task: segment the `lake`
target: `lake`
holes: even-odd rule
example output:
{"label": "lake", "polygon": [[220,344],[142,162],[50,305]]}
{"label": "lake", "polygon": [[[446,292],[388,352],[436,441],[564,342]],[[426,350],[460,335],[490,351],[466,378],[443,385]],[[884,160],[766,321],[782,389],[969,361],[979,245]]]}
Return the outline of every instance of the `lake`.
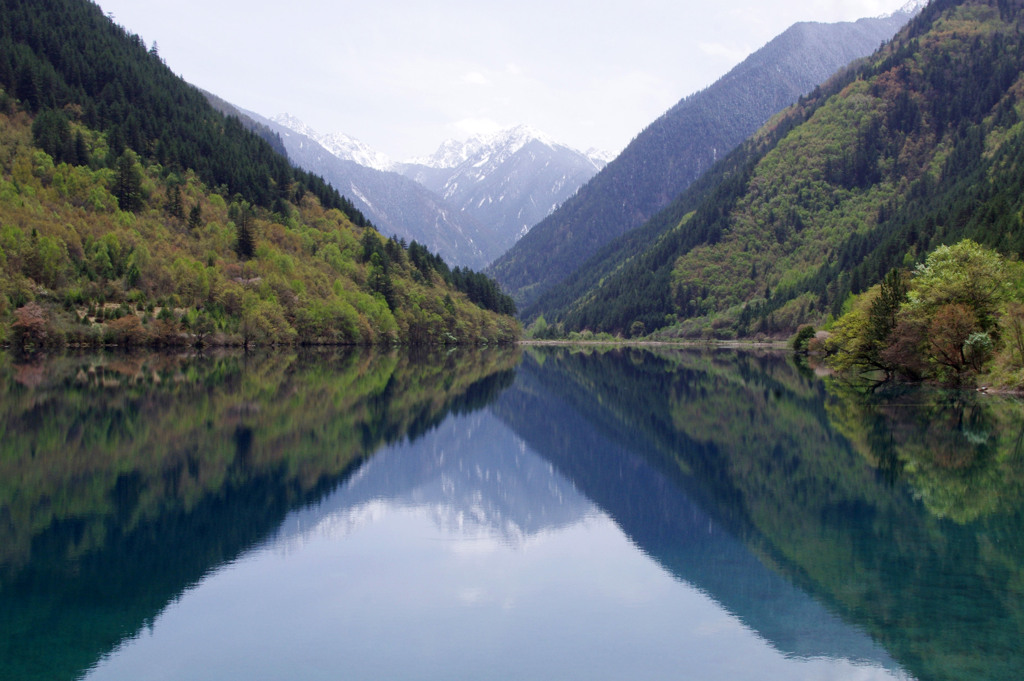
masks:
{"label": "lake", "polygon": [[906,387],[869,391],[818,375],[785,353],[708,350],[560,348],[433,351],[287,350],[265,354],[0,356],[0,678],[25,680],[386,679],[829,679],[1018,680],[1024,660],[1024,408],[1017,398]]}

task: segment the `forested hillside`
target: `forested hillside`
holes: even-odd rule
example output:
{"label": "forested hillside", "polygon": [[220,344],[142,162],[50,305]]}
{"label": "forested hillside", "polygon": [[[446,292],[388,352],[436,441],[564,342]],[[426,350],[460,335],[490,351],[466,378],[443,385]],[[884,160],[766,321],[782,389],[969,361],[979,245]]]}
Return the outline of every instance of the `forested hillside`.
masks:
{"label": "forested hillside", "polygon": [[86,0],[55,0],[45,4],[0,0],[0,309],[1,339],[27,346],[70,343],[169,344],[280,342],[338,343],[511,341],[518,334],[511,301],[484,275],[448,266],[420,244],[383,239],[350,203],[318,177],[292,167],[271,143],[214,110],[200,92],[172,74],[145,42],[111,23],[97,6]]}
{"label": "forested hillside", "polygon": [[853,60],[868,55],[891,37],[909,20],[909,13],[900,12],[888,17],[833,24],[802,23],[792,26],[703,91],[688,96],[640,133],[616,159],[549,217],[538,224],[489,270],[524,308],[559,283],[608,242],[638,227],[667,205],[716,162],[752,134],[772,116]]}
{"label": "forested hillside", "polygon": [[1024,249],[1021,187],[1024,183],[1024,126],[1021,122],[1024,62],[1020,4],[999,0],[935,0],[887,46],[783,112],[644,227],[607,248],[578,272],[573,281],[531,310],[571,330],[647,333],[663,328],[666,335],[726,337],[789,334],[803,322],[821,322],[841,311],[850,294],[867,290],[894,267],[920,263],[933,248],[967,237],[1011,255]]}

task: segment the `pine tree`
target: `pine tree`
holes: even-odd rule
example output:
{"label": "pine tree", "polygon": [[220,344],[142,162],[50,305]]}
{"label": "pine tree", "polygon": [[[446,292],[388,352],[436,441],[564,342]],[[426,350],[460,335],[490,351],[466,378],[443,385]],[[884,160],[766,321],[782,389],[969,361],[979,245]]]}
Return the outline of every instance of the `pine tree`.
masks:
{"label": "pine tree", "polygon": [[245,201],[240,201],[231,205],[228,216],[234,219],[236,227],[236,239],[235,250],[239,257],[245,260],[252,258],[255,253],[255,238],[253,232],[253,216],[250,204]]}
{"label": "pine tree", "polygon": [[184,220],[185,216],[183,204],[179,185],[174,184],[168,190],[168,194],[165,209],[168,214],[179,219]]}
{"label": "pine tree", "polygon": [[142,208],[142,173],[135,153],[130,150],[125,150],[118,159],[116,165],[115,187],[113,193],[121,210],[127,212],[134,212]]}
{"label": "pine tree", "polygon": [[192,208],[189,213],[188,220],[188,224],[191,229],[198,229],[202,224],[202,213],[201,204],[197,202]]}

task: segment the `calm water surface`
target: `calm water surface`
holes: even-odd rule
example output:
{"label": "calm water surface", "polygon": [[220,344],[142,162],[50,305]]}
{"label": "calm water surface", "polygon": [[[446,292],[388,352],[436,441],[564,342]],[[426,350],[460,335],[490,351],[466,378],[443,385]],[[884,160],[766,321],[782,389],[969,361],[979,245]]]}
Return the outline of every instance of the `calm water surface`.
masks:
{"label": "calm water surface", "polygon": [[347,352],[247,357],[95,356],[3,360],[0,370],[4,430],[0,460],[0,679],[1017,679],[1024,664],[1023,411],[1015,400],[919,390],[865,393],[824,381],[782,355],[624,351],[602,353],[531,349],[419,354]]}

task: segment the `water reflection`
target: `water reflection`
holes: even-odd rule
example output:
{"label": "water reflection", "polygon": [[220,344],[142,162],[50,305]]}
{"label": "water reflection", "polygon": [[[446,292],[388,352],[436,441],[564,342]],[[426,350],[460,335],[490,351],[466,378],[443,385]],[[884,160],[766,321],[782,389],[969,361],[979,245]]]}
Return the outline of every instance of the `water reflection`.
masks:
{"label": "water reflection", "polygon": [[817,378],[782,355],[722,352],[533,350],[517,352],[288,354],[273,356],[73,358],[0,365],[4,435],[0,463],[0,678],[125,678],[659,678],[1012,679],[1024,663],[1024,587],[1019,404],[998,397],[907,391],[866,395]]}
{"label": "water reflection", "polygon": [[[885,656],[866,639],[769,571],[724,532],[678,547],[706,575],[732,560],[725,570],[755,590],[746,596],[784,611],[808,637],[823,641],[819,626],[868,655],[852,658],[840,643],[798,659],[773,646],[721,605],[718,594],[704,589],[717,583],[687,584],[646,557],[612,518],[492,414],[484,412],[452,418],[415,442],[384,448],[325,501],[290,515],[277,537],[210,577],[156,620],[151,633],[132,640],[102,662],[87,679],[133,679],[159,668],[166,678],[290,678],[300,668],[303,678],[379,678],[434,679],[461,676],[478,679],[597,678],[677,679],[682,669],[702,679],[787,678],[893,678],[876,658]],[[651,501],[693,511],[694,535],[703,536],[708,518],[670,491]],[[556,410],[545,417],[563,423],[568,414]],[[657,478],[640,463],[636,477]]]}
{"label": "water reflection", "polygon": [[[528,356],[520,373],[533,373],[549,395],[556,395],[586,415],[586,420],[644,457],[762,560],[848,623],[863,629],[912,675],[922,679],[1015,679],[1024,661],[1024,526],[1024,498],[1016,491],[1023,464],[1016,445],[1021,423],[1018,403],[990,396],[960,413],[923,392],[914,392],[924,412],[887,407],[885,402],[844,394],[791,364],[785,355],[665,352],[657,356],[627,351],[607,354],[561,351]],[[947,506],[940,516],[924,482],[949,490],[953,508],[978,508],[959,500],[977,498],[987,487],[971,481],[992,476],[992,465],[1002,480],[992,488],[999,501],[953,520]],[[785,650],[794,632],[761,620],[733,602],[728,583],[714,593]],[[650,528],[650,522],[626,519],[650,508],[628,504],[636,496],[623,490],[621,525]],[[639,542],[663,563],[671,566],[672,541],[657,537]],[[940,475],[922,475],[921,460],[973,462],[958,474],[946,466]],[[957,424],[989,425],[983,444],[950,427],[950,418]],[[928,449],[943,427],[951,431],[945,451]],[[610,480],[594,483],[613,496],[620,487]],[[836,413],[858,414],[839,429]],[[872,442],[874,455],[864,455],[863,442]],[[920,431],[926,426],[933,433],[931,441]]]}
{"label": "water reflection", "polygon": [[307,534],[346,537],[373,522],[380,514],[409,511],[433,521],[438,531],[450,537],[499,542],[518,549],[526,545],[531,538],[576,524],[595,511],[592,503],[581,496],[563,476],[557,474],[551,465],[527,449],[524,443],[497,420],[478,413],[444,422],[434,433],[405,447],[383,449],[347,480],[340,491],[319,504],[291,515],[279,534],[278,541],[284,544],[302,540]]}
{"label": "water reflection", "polygon": [[209,358],[164,355],[61,357],[18,364],[5,357],[0,376],[3,436],[0,445],[0,679],[74,679],[123,639],[148,626],[165,606],[214,567],[232,561],[274,530],[291,509],[323,497],[381,445],[428,431],[448,415],[478,409],[511,381],[517,354],[500,351],[415,356],[354,352],[258,356],[228,355]]}
{"label": "water reflection", "polygon": [[1024,405],[1018,397],[988,395],[971,391],[955,391],[891,386],[881,390],[868,391],[833,380],[829,384],[830,398],[828,402],[830,421],[868,461],[889,473],[893,480],[905,477],[930,511],[936,516],[949,518],[961,524],[979,521],[990,515],[1012,513],[1024,497]]}

